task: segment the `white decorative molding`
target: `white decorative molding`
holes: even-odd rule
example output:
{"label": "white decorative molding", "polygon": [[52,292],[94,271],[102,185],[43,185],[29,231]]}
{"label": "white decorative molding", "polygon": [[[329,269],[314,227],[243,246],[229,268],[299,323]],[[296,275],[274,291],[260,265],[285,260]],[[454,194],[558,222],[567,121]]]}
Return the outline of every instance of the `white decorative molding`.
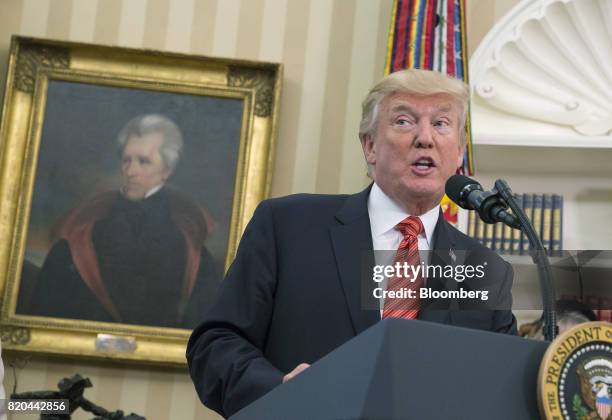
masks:
{"label": "white decorative molding", "polygon": [[519,136],[515,135],[499,134],[485,134],[475,133],[473,137],[474,144],[482,145],[501,146],[523,146],[536,147],[559,148],[603,149],[612,149],[612,136],[581,136],[575,135],[570,137],[537,135],[523,135]]}
{"label": "white decorative molding", "polygon": [[[483,40],[470,61],[470,77],[473,98],[499,111],[527,119],[572,129],[583,136],[610,136],[612,128],[612,0],[524,0],[499,21]],[[593,144],[602,143],[598,138]]]}

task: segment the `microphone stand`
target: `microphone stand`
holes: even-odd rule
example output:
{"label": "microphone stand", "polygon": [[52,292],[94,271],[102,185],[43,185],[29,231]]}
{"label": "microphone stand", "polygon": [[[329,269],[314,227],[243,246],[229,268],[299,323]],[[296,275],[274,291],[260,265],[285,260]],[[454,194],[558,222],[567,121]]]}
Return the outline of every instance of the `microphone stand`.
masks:
{"label": "microphone stand", "polygon": [[558,327],[556,322],[555,299],[555,294],[552,281],[553,277],[549,259],[540,239],[532,224],[521,207],[519,207],[513,197],[512,192],[507,182],[502,179],[498,179],[495,183],[495,187],[500,196],[510,207],[513,213],[518,219],[521,229],[526,235],[529,241],[531,248],[530,253],[534,262],[537,266],[539,279],[542,292],[542,297],[544,318],[543,333],[546,340],[550,342],[558,335]]}

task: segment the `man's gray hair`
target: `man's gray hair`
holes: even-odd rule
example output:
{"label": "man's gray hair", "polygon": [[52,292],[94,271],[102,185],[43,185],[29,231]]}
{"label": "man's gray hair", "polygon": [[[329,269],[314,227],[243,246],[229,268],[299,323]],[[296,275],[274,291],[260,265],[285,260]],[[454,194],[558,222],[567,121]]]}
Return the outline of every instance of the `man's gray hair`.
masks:
{"label": "man's gray hair", "polygon": [[362,104],[362,116],[359,131],[359,140],[364,141],[366,135],[373,135],[377,127],[377,119],[381,104],[387,97],[399,93],[406,93],[418,96],[426,96],[444,93],[450,95],[455,101],[458,107],[460,119],[460,131],[461,145],[465,145],[466,139],[465,128],[469,96],[469,90],[465,83],[448,75],[435,71],[415,69],[393,72],[377,83],[369,92]]}
{"label": "man's gray hair", "polygon": [[172,120],[165,116],[160,114],[143,114],[133,118],[123,127],[118,136],[117,142],[122,153],[130,137],[136,136],[141,137],[151,133],[161,133],[163,137],[163,142],[159,151],[162,159],[167,169],[174,170],[182,153],[183,145],[183,138],[179,128]]}

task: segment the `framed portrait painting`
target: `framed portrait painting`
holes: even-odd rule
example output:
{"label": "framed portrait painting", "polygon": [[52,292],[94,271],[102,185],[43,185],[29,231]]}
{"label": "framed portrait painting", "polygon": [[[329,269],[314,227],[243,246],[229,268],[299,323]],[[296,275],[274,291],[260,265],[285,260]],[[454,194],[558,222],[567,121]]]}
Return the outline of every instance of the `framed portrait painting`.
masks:
{"label": "framed portrait painting", "polygon": [[268,194],[282,70],[281,64],[242,61],[16,37],[12,39],[1,129],[0,208],[2,295],[0,322],[3,346],[9,350],[50,353],[182,365],[188,333],[200,322],[235,254],[238,240],[256,205]]}

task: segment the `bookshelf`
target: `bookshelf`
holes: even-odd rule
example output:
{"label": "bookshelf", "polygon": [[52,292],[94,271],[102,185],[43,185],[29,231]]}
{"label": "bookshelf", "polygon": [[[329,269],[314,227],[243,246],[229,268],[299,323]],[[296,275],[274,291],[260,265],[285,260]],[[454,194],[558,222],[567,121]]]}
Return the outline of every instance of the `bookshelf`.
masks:
{"label": "bookshelf", "polygon": [[[563,195],[563,249],[568,250],[612,250],[612,121],[608,104],[612,102],[611,80],[608,59],[599,54],[600,48],[612,47],[612,37],[598,36],[600,28],[608,28],[607,13],[600,13],[604,3],[575,0],[532,0],[519,2],[492,27],[470,58],[471,115],[475,165],[475,178],[488,190],[499,177],[505,179],[516,193],[547,193]],[[504,256],[515,268],[514,303],[519,324],[537,318],[539,311],[528,311],[540,298],[537,271],[529,256]],[[592,261],[589,271],[602,278],[602,284],[612,284],[612,267],[609,261]],[[590,16],[591,20],[585,24],[584,16]]]}
{"label": "bookshelf", "polygon": [[596,151],[588,150],[596,154],[586,153],[583,149],[576,155],[572,164],[564,165],[565,155],[555,148],[542,155],[540,148],[503,146],[494,150],[485,150],[476,144],[475,149],[476,171],[475,178],[479,180],[485,189],[491,188],[497,178],[502,178],[508,181],[513,191],[523,193],[539,193],[543,192],[559,194],[564,196],[563,239],[564,250],[603,250],[612,248],[612,170],[612,150]]}
{"label": "bookshelf", "polygon": [[[554,146],[548,147],[537,146],[480,144],[475,140],[476,179],[487,189],[492,187],[496,179],[502,178],[508,181],[514,192],[535,193],[547,192],[564,195],[563,223],[563,249],[568,250],[605,250],[612,249],[612,170],[612,148],[570,148]],[[520,324],[531,321],[539,316],[539,310],[531,309],[540,307],[540,295],[537,271],[529,256],[504,255],[515,269],[515,280],[513,290],[515,314]],[[612,289],[612,262],[602,260],[591,263],[599,266],[601,278],[609,279]],[[607,294],[612,296],[612,290],[608,290]]]}

